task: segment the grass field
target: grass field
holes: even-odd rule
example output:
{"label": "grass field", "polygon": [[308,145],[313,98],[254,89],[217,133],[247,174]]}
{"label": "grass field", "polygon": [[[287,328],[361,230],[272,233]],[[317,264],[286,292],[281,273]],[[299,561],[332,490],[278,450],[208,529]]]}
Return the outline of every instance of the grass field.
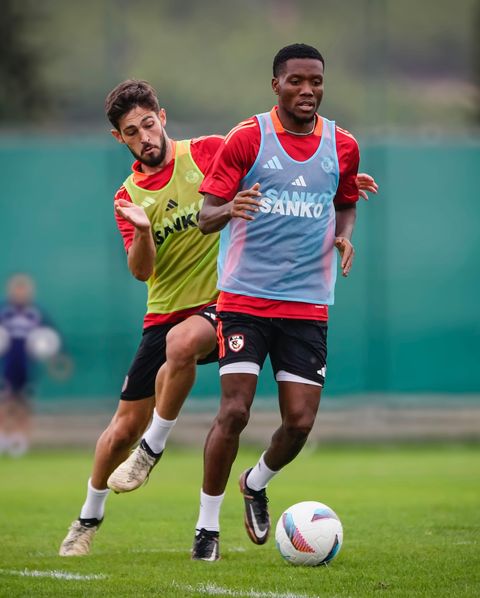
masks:
{"label": "grass field", "polygon": [[275,522],[283,509],[300,500],[321,500],[336,510],[344,525],[344,545],[338,558],[328,567],[299,568],[286,564],[277,553],[273,539],[265,546],[256,547],[247,539],[242,522],[242,499],[235,482],[240,472],[255,461],[258,451],[243,450],[235,463],[222,514],[221,561],[215,563],[193,562],[188,557],[196,516],[201,473],[201,451],[171,449],[154,472],[148,485],[133,494],[109,497],[106,518],[89,557],[64,559],[55,555],[69,523],[78,515],[90,466],[90,454],[69,452],[35,454],[16,461],[0,457],[0,596],[109,596],[164,597],[225,596],[260,598],[398,596],[459,597],[480,595],[480,446],[433,445],[420,447],[330,447],[317,450],[308,449],[271,484],[269,491],[272,518]]}

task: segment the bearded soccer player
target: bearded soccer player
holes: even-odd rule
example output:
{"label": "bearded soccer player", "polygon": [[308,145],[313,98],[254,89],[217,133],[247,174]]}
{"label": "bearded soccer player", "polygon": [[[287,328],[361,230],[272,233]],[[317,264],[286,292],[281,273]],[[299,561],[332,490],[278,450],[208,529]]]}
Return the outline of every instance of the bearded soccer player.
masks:
{"label": "bearded soccer player", "polygon": [[[73,522],[60,548],[60,556],[75,556],[88,554],[94,534],[103,520],[105,503],[108,494],[107,479],[116,467],[125,460],[131,447],[143,433],[150,420],[154,406],[156,377],[162,365],[168,360],[157,381],[157,405],[150,428],[135,459],[153,466],[159,459],[179,411],[194,381],[196,363],[216,360],[215,303],[218,293],[216,289],[216,263],[218,251],[218,240],[215,235],[204,237],[197,227],[198,212],[203,198],[197,191],[207,169],[222,141],[221,137],[213,136],[184,141],[173,141],[165,132],[166,114],[159,106],[155,91],[147,82],[130,80],[116,87],[106,98],[106,113],[114,128],[111,133],[121,143],[125,143],[136,159],[132,173],[120,188],[115,197],[116,220],[124,241],[130,271],[138,279],[148,283],[148,299],[142,340],[124,383],[118,408],[111,422],[97,442],[93,471],[88,483],[86,500],[81,509],[79,518]],[[163,401],[162,389],[168,392],[167,400]]]}
{"label": "bearded soccer player", "polygon": [[211,561],[219,559],[219,513],[231,467],[237,454],[240,433],[247,424],[260,370],[269,354],[278,387],[281,423],[258,462],[240,476],[240,486],[245,505],[245,526],[250,539],[257,544],[264,544],[269,536],[270,522],[265,489],[270,480],[300,452],[314,423],[326,374],[328,306],[333,303],[337,264],[335,246],[340,253],[342,274],[347,277],[355,254],[351,241],[355,221],[358,192],[356,181],[359,159],[358,145],[352,135],[316,113],[323,97],[324,59],[314,47],[295,43],[279,51],[274,60],[272,87],[278,98],[278,107],[238,124],[227,136],[200,188],[205,197],[199,220],[200,229],[206,234],[221,231],[218,287],[221,291],[217,304],[219,355],[222,396],[219,410],[205,445],[204,474],[199,516],[192,557]]}

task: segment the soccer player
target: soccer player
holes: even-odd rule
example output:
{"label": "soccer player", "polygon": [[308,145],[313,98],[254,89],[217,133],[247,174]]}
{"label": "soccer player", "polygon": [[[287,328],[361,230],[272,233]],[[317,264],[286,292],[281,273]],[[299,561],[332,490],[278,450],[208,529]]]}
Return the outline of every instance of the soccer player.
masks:
{"label": "soccer player", "polygon": [[205,197],[198,226],[205,234],[221,232],[219,262],[219,298],[217,304],[219,359],[222,395],[219,411],[206,440],[204,459],[204,476],[192,558],[213,561],[219,558],[219,513],[231,467],[237,454],[240,433],[247,424],[260,370],[269,354],[278,387],[281,423],[258,462],[240,476],[240,486],[245,505],[245,526],[250,539],[257,544],[264,544],[269,536],[270,522],[265,489],[270,480],[300,452],[314,423],[326,374],[328,306],[333,303],[336,268],[336,247],[340,253],[342,274],[349,275],[354,255],[351,239],[355,221],[358,196],[356,181],[359,159],[358,145],[352,135],[316,113],[323,97],[324,59],[316,48],[301,43],[282,48],[274,58],[272,88],[278,99],[278,106],[241,123],[228,134],[200,188]]}
{"label": "soccer player", "polygon": [[[218,236],[202,236],[197,226],[199,209],[203,199],[198,190],[207,168],[223,141],[219,135],[187,141],[170,140],[165,130],[166,112],[160,109],[155,91],[147,82],[129,80],[116,87],[106,99],[106,113],[114,128],[111,133],[121,143],[125,143],[136,159],[130,175],[115,196],[116,220],[125,243],[129,268],[135,277],[148,283],[148,296],[143,337],[124,384],[117,412],[97,443],[92,474],[87,484],[87,496],[77,520],[73,522],[60,550],[61,556],[76,556],[88,554],[95,534],[103,520],[105,504],[110,488],[118,492],[131,491],[141,485],[160,458],[180,410],[194,382],[196,364],[216,360],[215,304],[218,293],[216,289],[216,263],[218,251]],[[358,184],[362,191],[376,192],[376,184],[370,175],[359,175]],[[127,457],[129,449],[143,433],[153,412],[153,420],[137,448]]]}
{"label": "soccer player", "polygon": [[[60,548],[60,556],[76,556],[88,554],[94,535],[102,522],[108,493],[107,480],[115,468],[125,460],[131,447],[147,428],[154,407],[156,378],[161,366],[166,364],[157,380],[157,408],[153,413],[152,425],[135,457],[136,469],[146,462],[150,469],[159,459],[179,411],[194,381],[196,363],[216,360],[215,304],[218,293],[216,287],[217,235],[203,236],[197,226],[198,214],[203,197],[197,191],[207,169],[222,141],[221,137],[213,136],[184,141],[173,141],[165,132],[166,112],[160,108],[155,90],[145,81],[127,80],[111,91],[106,100],[106,114],[113,126],[112,135],[121,143],[125,144],[136,159],[132,172],[115,195],[116,220],[124,241],[130,272],[138,279],[146,282],[148,288],[147,311],[141,343],[126,377],[117,411],[97,442],[92,474],[88,482],[86,499],[81,509],[79,518],[73,522]],[[168,392],[166,400],[162,390]]]}

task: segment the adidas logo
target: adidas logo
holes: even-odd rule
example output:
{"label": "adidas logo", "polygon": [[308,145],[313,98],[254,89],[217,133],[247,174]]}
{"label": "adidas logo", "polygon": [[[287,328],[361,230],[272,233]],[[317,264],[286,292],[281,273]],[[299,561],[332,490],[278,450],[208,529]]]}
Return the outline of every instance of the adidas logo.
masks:
{"label": "adidas logo", "polygon": [[279,160],[277,156],[273,156],[268,162],[263,165],[263,168],[267,169],[282,170],[283,170],[283,167]]}
{"label": "adidas logo", "polygon": [[155,203],[155,199],[151,198],[152,197],[148,197],[140,204],[143,208],[147,208],[149,207]]}
{"label": "adidas logo", "polygon": [[307,186],[303,176],[301,174],[299,177],[295,179],[292,183],[293,186],[298,186],[305,187]]}
{"label": "adidas logo", "polygon": [[166,211],[168,211],[174,208],[178,207],[178,203],[175,200],[171,199],[167,202]]}

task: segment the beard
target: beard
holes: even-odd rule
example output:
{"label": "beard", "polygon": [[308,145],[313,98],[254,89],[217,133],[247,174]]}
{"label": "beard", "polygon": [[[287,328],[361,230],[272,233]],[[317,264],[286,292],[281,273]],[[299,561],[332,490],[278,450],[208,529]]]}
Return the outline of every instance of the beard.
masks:
{"label": "beard", "polygon": [[315,113],[311,116],[307,115],[300,115],[296,114],[292,111],[287,111],[287,112],[294,122],[299,125],[313,124],[314,123],[316,118]]}
{"label": "beard", "polygon": [[318,101],[314,112],[311,116],[307,114],[305,115],[296,113],[292,110],[286,109],[288,108],[283,108],[290,118],[298,125],[306,125],[308,124],[313,125],[316,120],[316,112],[320,104]]}
{"label": "beard", "polygon": [[146,149],[155,148],[157,151],[150,155],[142,153],[142,154],[137,154],[133,149],[129,148],[133,156],[140,162],[145,165],[149,167],[156,167],[160,165],[164,160],[166,155],[167,147],[165,137],[162,136],[159,147],[153,144],[145,145],[142,152]]}

